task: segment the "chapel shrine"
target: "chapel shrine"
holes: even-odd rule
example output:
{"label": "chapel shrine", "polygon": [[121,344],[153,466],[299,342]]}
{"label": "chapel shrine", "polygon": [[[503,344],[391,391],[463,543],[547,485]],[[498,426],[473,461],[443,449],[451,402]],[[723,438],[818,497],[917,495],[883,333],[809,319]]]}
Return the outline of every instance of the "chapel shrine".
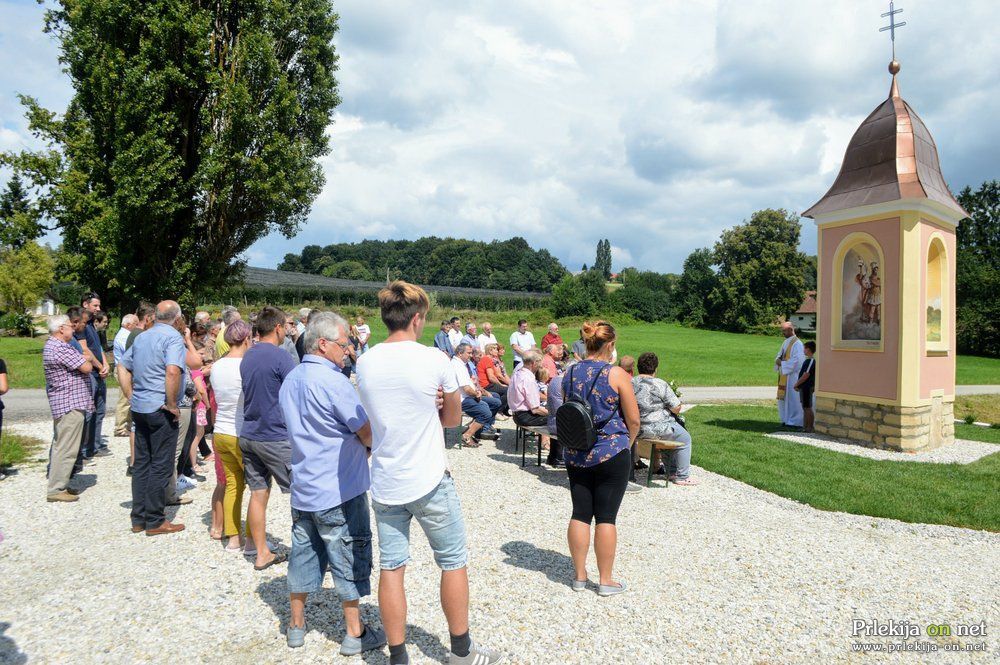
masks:
{"label": "chapel shrine", "polygon": [[942,175],[935,140],[911,106],[901,97],[897,80],[901,65],[894,59],[889,66],[892,79],[889,95],[861,124],[849,143],[839,174],[829,191],[802,215],[813,218],[818,228],[817,385],[815,395],[815,428],[817,432],[875,447],[906,451],[928,450],[954,442],[956,226],[967,215],[951,193]]}

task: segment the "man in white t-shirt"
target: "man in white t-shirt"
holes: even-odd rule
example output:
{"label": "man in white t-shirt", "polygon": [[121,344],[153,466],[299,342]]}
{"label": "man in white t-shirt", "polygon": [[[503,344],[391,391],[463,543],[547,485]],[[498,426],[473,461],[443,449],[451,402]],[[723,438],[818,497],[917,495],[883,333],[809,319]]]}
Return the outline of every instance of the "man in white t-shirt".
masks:
{"label": "man in white t-shirt", "polygon": [[476,340],[481,352],[484,354],[486,353],[486,346],[489,344],[497,344],[496,338],[492,331],[492,325],[489,321],[482,324],[482,333],[479,334]]}
{"label": "man in white t-shirt", "polygon": [[447,332],[450,341],[453,349],[460,343],[463,335],[461,327],[461,321],[459,317],[455,316],[450,319],[451,328]]}
{"label": "man in white t-shirt", "polygon": [[[420,344],[430,300],[420,287],[396,280],[378,293],[382,317],[390,336],[357,360],[358,392],[372,427],[371,488],[380,552],[379,606],[393,665],[409,663],[405,645],[406,622],[405,569],[409,559],[409,526],[414,517],[427,537],[438,566],[442,569],[440,594],[451,638],[449,661],[452,665],[501,663],[505,657],[470,641],[468,618],[468,589],[466,536],[459,500],[447,464],[442,427],[455,427],[461,423],[461,405],[455,373],[448,358],[437,350]],[[443,393],[443,404],[439,411],[436,401],[439,391]]]}
{"label": "man in white t-shirt", "polygon": [[461,342],[457,348],[451,362],[459,389],[463,414],[474,418],[463,435],[464,446],[478,447],[480,438],[496,440],[500,437],[493,428],[497,411],[501,404],[500,399],[487,394],[482,390],[477,379],[473,379],[473,375],[470,371],[470,360],[472,356],[472,346],[466,342]]}
{"label": "man in white t-shirt", "polygon": [[513,367],[515,372],[523,361],[522,354],[534,348],[536,344],[533,335],[528,329],[528,324],[527,320],[521,319],[518,323],[518,327],[516,331],[511,334],[509,341],[514,354]]}

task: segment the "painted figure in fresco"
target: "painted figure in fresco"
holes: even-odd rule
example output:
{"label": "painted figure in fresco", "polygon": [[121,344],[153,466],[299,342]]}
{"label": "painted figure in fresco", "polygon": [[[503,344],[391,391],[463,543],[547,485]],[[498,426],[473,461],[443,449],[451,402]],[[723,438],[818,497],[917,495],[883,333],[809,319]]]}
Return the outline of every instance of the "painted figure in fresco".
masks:
{"label": "painted figure in fresco", "polygon": [[881,283],[878,265],[876,262],[872,262],[869,280],[869,287],[865,294],[865,303],[868,313],[868,321],[880,324],[880,319],[882,299],[881,294]]}
{"label": "painted figure in fresco", "polygon": [[864,260],[859,259],[858,264],[858,272],[854,279],[859,287],[859,292],[858,296],[860,313],[860,320],[863,324],[869,322],[868,310],[866,302],[867,298],[867,294],[870,288],[870,282],[867,265]]}

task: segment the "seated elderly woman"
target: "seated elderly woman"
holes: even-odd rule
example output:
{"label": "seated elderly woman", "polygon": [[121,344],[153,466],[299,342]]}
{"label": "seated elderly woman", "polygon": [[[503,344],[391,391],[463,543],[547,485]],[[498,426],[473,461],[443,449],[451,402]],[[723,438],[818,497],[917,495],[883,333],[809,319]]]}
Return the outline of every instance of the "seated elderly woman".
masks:
{"label": "seated elderly woman", "polygon": [[658,357],[653,353],[648,352],[641,354],[637,362],[638,376],[633,378],[633,385],[640,414],[640,438],[651,438],[679,442],[684,444],[681,448],[671,451],[669,461],[669,480],[679,485],[695,485],[699,482],[689,476],[692,440],[689,433],[679,424],[674,416],[681,411],[681,401],[665,381],[654,376],[658,367]]}

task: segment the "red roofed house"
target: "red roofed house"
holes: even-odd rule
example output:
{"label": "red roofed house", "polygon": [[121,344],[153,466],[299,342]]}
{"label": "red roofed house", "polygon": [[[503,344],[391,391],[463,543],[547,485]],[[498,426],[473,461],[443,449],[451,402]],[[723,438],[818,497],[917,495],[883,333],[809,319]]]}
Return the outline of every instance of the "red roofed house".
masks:
{"label": "red roofed house", "polygon": [[806,291],[804,300],[797,310],[789,319],[792,324],[799,330],[813,332],[816,327],[817,310],[816,291]]}

